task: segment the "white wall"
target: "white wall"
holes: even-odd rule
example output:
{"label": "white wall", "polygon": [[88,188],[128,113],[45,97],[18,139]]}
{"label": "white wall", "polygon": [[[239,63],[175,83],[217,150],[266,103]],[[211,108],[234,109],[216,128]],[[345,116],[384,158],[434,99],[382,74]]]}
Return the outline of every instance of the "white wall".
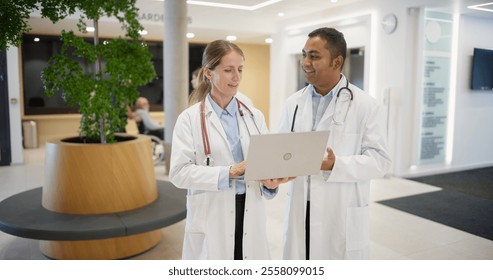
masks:
{"label": "white wall", "polygon": [[473,48],[484,48],[493,49],[493,19],[483,19],[466,16],[462,16],[460,23],[460,45],[458,51],[458,58],[457,89],[454,134],[454,145],[452,162],[454,166],[474,167],[493,164],[493,91],[486,92],[478,91],[471,91],[470,85]]}
{"label": "white wall", "polygon": [[[23,154],[21,122],[21,107],[19,69],[19,59],[18,48],[10,47],[7,51],[7,64],[9,109],[11,144],[11,158],[12,164],[18,164],[23,163]],[[16,102],[11,102],[11,100],[16,100]]]}
{"label": "white wall", "polygon": [[[271,47],[271,105],[270,124],[274,131],[277,127],[283,102],[294,91],[291,56],[293,52],[300,52],[310,31],[322,26],[335,27],[344,33],[349,47],[365,46],[365,90],[379,101],[388,115],[388,130],[389,150],[393,159],[393,175],[406,177],[464,169],[481,166],[493,165],[493,150],[490,146],[493,142],[493,115],[493,94],[484,94],[474,93],[467,90],[470,73],[470,57],[473,45],[477,47],[493,47],[492,21],[464,17],[460,18],[459,52],[456,106],[453,140],[453,152],[451,164],[444,164],[430,166],[417,166],[419,133],[419,106],[421,99],[419,88],[420,52],[416,51],[422,46],[423,31],[420,26],[422,15],[422,6],[435,7],[445,2],[437,1],[374,0],[361,2],[331,11],[325,11],[295,20],[291,19],[278,28],[278,33],[273,37],[274,41]],[[389,13],[397,14],[398,25],[395,33],[387,34],[381,28],[382,18]],[[354,18],[369,18],[358,25],[344,26],[341,20],[349,20]],[[300,33],[296,36],[289,35],[297,26]],[[480,128],[474,128],[472,124],[478,124]]]}

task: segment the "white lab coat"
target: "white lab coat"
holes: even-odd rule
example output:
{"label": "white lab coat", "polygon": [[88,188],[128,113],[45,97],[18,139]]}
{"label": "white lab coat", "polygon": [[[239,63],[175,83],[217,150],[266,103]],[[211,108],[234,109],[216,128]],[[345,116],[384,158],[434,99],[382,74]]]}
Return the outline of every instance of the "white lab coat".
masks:
{"label": "white lab coat", "polygon": [[[179,188],[188,189],[187,202],[187,212],[182,259],[223,259],[230,260],[234,259],[235,207],[235,189],[219,191],[217,186],[220,167],[233,165],[234,161],[230,146],[220,121],[206,97],[205,109],[207,130],[214,166],[205,166],[205,156],[201,131],[199,102],[181,113],[176,122],[173,135],[169,177],[172,183]],[[247,182],[244,223],[243,254],[243,259],[270,259],[269,249],[266,232],[266,212],[264,202],[265,195],[261,194],[261,188],[259,182]],[[249,133],[245,125],[247,125],[251,134],[259,134],[248,111],[244,110],[244,118],[237,114],[240,133],[240,139],[244,156],[246,157],[249,144]],[[247,105],[253,111],[256,124],[262,133],[268,133],[263,115],[259,110]]]}
{"label": "white lab coat", "polygon": [[[382,177],[389,171],[391,162],[386,146],[386,141],[382,111],[375,100],[354,85],[349,85],[354,96],[344,125],[331,124],[335,105],[335,95],[316,128],[316,131],[331,130],[327,146],[332,148],[337,158],[332,171],[321,172],[317,175],[311,176],[310,205],[310,259],[367,259],[369,255],[369,191],[370,179]],[[302,176],[288,183],[288,193],[286,209],[286,221],[284,229],[284,259],[305,259],[305,225],[308,176]],[[312,131],[312,101],[311,84],[306,91],[301,90],[288,98],[284,108],[280,128],[280,132],[290,132],[295,108],[299,104],[294,131]],[[346,85],[345,76],[341,84]]]}
{"label": "white lab coat", "polygon": [[242,102],[248,107],[253,107],[253,101],[247,96],[239,91],[238,90],[235,96],[235,97]]}

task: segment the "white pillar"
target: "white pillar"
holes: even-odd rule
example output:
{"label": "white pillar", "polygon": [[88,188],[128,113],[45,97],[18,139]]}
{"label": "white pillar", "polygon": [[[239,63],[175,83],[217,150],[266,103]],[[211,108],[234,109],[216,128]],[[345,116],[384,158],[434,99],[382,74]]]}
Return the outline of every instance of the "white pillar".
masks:
{"label": "white pillar", "polygon": [[24,162],[24,158],[22,142],[21,107],[20,85],[19,66],[19,48],[11,46],[7,51],[7,69],[8,89],[9,107],[11,152],[11,164],[21,164]]}
{"label": "white pillar", "polygon": [[169,162],[173,130],[178,116],[188,105],[188,89],[189,81],[188,75],[189,69],[188,65],[189,57],[188,44],[186,36],[187,28],[187,6],[186,1],[180,0],[168,0],[164,2],[164,54],[163,58],[164,80],[164,97],[165,119],[165,139],[166,153],[165,157],[167,164],[167,171],[169,171]]}

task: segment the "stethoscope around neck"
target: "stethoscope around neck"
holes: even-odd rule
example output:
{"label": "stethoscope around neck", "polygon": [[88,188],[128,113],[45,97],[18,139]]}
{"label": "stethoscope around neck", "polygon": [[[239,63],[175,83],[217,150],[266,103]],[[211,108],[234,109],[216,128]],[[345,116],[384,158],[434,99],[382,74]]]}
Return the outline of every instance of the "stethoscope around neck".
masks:
{"label": "stethoscope around neck", "polygon": [[[208,166],[212,166],[214,162],[211,156],[211,152],[208,134],[207,131],[205,112],[205,97],[200,104],[200,110],[201,128],[204,151],[206,157],[204,163]],[[244,111],[240,108],[242,107],[247,110],[258,133],[261,134],[259,129],[255,121],[253,111],[252,113],[251,109],[237,98],[235,98],[238,106],[238,111],[244,122],[247,130],[250,136],[251,136],[250,130],[245,120]]]}
{"label": "stethoscope around neck", "polygon": [[[340,88],[337,92],[335,99],[335,103],[334,114],[332,118],[333,123],[337,125],[341,125],[345,122],[350,106],[350,105],[353,100],[354,96],[350,88],[349,87],[349,82],[346,77],[346,86]],[[337,111],[338,107],[337,107],[340,102],[344,102],[348,105],[345,111],[344,116],[342,120],[336,120],[335,115],[335,114],[339,112]],[[294,111],[293,118],[291,126],[291,132],[294,132],[294,128],[296,120],[297,113],[299,105],[297,104]],[[304,93],[309,86],[306,86],[303,90],[302,94]],[[343,77],[342,74],[341,77]]]}

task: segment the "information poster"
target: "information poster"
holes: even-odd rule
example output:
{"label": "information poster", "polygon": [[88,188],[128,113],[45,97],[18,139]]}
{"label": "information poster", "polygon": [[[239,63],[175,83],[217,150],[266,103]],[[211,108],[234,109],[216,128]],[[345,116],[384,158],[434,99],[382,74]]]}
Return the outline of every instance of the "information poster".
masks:
{"label": "information poster", "polygon": [[444,163],[445,159],[446,136],[447,130],[448,103],[450,76],[450,58],[452,27],[452,16],[448,14],[429,11],[425,11],[425,41],[423,65],[422,78],[422,86],[420,130],[419,157],[420,164]]}

